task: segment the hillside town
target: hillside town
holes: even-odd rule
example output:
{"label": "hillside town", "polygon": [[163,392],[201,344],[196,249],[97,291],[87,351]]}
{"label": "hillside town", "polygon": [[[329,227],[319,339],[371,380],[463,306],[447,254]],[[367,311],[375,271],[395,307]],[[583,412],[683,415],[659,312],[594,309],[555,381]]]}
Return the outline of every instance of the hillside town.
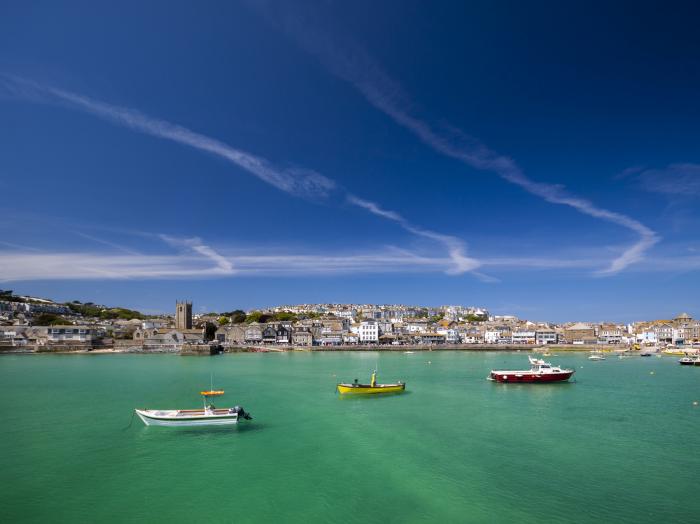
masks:
{"label": "hillside town", "polygon": [[593,347],[675,349],[693,353],[700,348],[700,322],[686,313],[678,314],[675,318],[643,321],[628,324],[572,322],[559,324],[526,320],[510,315],[492,315],[486,307],[449,306],[431,307],[400,305],[350,304],[315,304],[285,305],[250,311],[237,310],[223,313],[193,314],[192,302],[177,301],[173,315],[144,315],[137,311],[77,302],[57,303],[48,299],[15,295],[7,291],[0,291],[0,350],[50,351],[103,350],[138,352],[218,352],[236,350],[296,349],[319,350],[346,349],[397,349],[405,347],[459,349],[507,349],[556,345],[573,349],[587,349]]}

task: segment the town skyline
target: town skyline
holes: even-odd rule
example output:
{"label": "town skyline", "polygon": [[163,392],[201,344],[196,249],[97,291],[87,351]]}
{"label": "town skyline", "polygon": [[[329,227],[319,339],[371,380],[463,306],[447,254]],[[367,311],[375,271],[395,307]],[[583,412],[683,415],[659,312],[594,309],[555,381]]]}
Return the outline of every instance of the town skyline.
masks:
{"label": "town skyline", "polygon": [[10,195],[0,227],[0,285],[25,294],[118,304],[148,312],[166,312],[176,297],[189,297],[198,309],[257,308],[277,303],[372,302],[443,304],[469,302],[488,305],[493,312],[554,321],[610,319],[623,322],[700,310],[700,206],[700,159],[698,152],[700,102],[691,87],[699,81],[693,12],[638,5],[632,18],[626,6],[576,2],[561,6],[505,4],[507,9],[455,4],[439,8],[420,3],[289,5],[282,2],[245,2],[204,10],[192,5],[164,11],[156,6],[87,8],[79,4],[40,8],[10,2],[0,23],[0,117],[9,124],[0,128],[0,189]]}
{"label": "town skyline", "polygon": [[[176,298],[169,308],[160,311],[149,311],[130,304],[106,304],[87,299],[83,300],[56,300],[52,298],[23,294],[14,290],[0,290],[0,312],[3,311],[3,305],[7,306],[8,296],[25,300],[27,304],[49,304],[47,310],[59,314],[65,309],[65,304],[84,304],[107,310],[121,310],[137,312],[148,317],[178,317],[178,313],[173,313],[173,304],[179,311],[181,304],[186,306],[191,318],[202,318],[230,314],[237,311],[241,311],[247,314],[256,313],[285,313],[327,315],[355,319],[365,311],[403,311],[402,316],[409,318],[418,314],[429,317],[452,310],[454,319],[458,317],[457,312],[482,318],[492,321],[498,321],[506,318],[539,324],[563,325],[577,323],[629,325],[650,322],[670,321],[681,315],[688,315],[687,311],[678,310],[666,315],[659,315],[647,318],[638,318],[626,321],[609,318],[588,319],[584,318],[572,318],[561,320],[521,316],[511,311],[495,311],[486,305],[466,304],[448,304],[372,302],[349,302],[283,303],[245,308],[237,305],[213,309],[200,306],[190,299]],[[64,309],[51,310],[52,307]]]}
{"label": "town skyline", "polygon": [[576,322],[558,323],[519,318],[513,315],[493,315],[485,307],[450,305],[427,307],[418,305],[330,304],[283,305],[246,312],[240,309],[194,315],[192,301],[176,300],[175,313],[147,316],[136,310],[74,301],[61,304],[46,299],[16,295],[10,290],[0,290],[0,348],[11,351],[74,351],[161,352],[187,354],[217,354],[227,351],[266,351],[273,346],[277,352],[292,349],[337,349],[364,350],[373,348],[394,349],[404,346],[420,348],[478,349],[489,348],[499,350],[549,346],[577,350],[604,347],[608,349],[653,347],[655,351],[664,348],[673,353],[682,348],[692,349],[700,343],[700,323],[685,311],[670,319],[654,319],[625,324],[610,322]]}

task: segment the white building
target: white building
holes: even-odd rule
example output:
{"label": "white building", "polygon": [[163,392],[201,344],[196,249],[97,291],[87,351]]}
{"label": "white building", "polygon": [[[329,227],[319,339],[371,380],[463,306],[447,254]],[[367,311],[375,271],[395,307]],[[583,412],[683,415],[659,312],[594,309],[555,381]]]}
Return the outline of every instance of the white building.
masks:
{"label": "white building", "polygon": [[655,327],[657,341],[661,343],[671,343],[673,340],[673,333],[674,329],[672,325],[664,323],[656,326]]}
{"label": "white building", "polygon": [[410,333],[422,333],[427,331],[428,321],[426,320],[412,320],[406,323],[407,331]]}
{"label": "white building", "polygon": [[557,333],[553,330],[537,330],[536,333],[536,344],[540,345],[549,344],[556,344],[558,341],[558,337]]}
{"label": "white building", "polygon": [[488,344],[493,344],[498,343],[498,342],[501,338],[501,330],[487,330],[484,334],[484,342]]}
{"label": "white building", "polygon": [[378,324],[374,321],[364,321],[360,323],[358,332],[360,343],[367,343],[378,342],[379,338],[379,329]]}
{"label": "white building", "polygon": [[528,330],[520,330],[518,331],[513,331],[511,337],[512,343],[517,344],[534,344],[536,340],[536,332]]}
{"label": "white building", "polygon": [[343,342],[346,344],[357,344],[359,341],[359,337],[357,333],[348,332],[343,334]]}
{"label": "white building", "polygon": [[93,338],[93,330],[85,326],[53,326],[47,328],[47,342],[61,342],[65,341],[74,342],[90,342]]}
{"label": "white building", "polygon": [[443,334],[445,337],[445,342],[448,344],[457,344],[461,342],[460,333],[455,329],[446,329],[444,330],[438,330],[438,334]]}
{"label": "white building", "polygon": [[356,316],[357,312],[356,310],[352,309],[348,310],[333,310],[331,311],[336,317],[341,318],[352,319]]}
{"label": "white building", "polygon": [[618,344],[622,342],[622,330],[618,328],[602,327],[599,332],[598,337],[599,342],[605,344]]}
{"label": "white building", "polygon": [[658,340],[656,331],[652,329],[648,329],[636,334],[636,338],[637,342],[641,344],[647,344],[651,345],[656,344]]}

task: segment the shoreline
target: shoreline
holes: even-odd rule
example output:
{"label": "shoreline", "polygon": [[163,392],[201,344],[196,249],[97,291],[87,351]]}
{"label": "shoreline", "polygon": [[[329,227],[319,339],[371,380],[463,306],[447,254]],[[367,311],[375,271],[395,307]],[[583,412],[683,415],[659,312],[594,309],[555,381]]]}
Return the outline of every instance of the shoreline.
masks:
{"label": "shoreline", "polygon": [[[479,344],[477,345],[451,345],[429,346],[425,345],[403,346],[245,346],[222,347],[220,354],[233,353],[278,353],[301,352],[311,353],[354,352],[383,352],[392,353],[450,351],[477,352],[514,352],[547,353],[557,352],[580,353],[599,352],[611,354],[640,355],[644,350],[635,350],[624,347],[592,345],[517,345]],[[138,347],[102,347],[93,349],[81,348],[71,349],[67,348],[42,346],[38,348],[32,347],[22,348],[16,347],[0,348],[0,355],[38,355],[45,354],[80,355],[139,354],[150,355],[165,354],[185,356],[216,356],[209,351],[209,346],[203,346],[201,351],[162,349],[131,349]],[[688,349],[679,348],[670,354],[659,351],[652,353],[665,356],[675,356],[687,354]]]}

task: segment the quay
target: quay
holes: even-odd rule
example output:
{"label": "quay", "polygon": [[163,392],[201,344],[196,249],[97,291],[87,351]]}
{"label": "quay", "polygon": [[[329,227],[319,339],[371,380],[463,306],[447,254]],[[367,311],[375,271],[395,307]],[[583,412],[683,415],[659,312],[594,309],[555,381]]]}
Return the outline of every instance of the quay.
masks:
{"label": "quay", "polygon": [[[577,345],[571,344],[543,345],[487,344],[394,345],[351,345],[319,346],[273,345],[239,345],[229,346],[216,343],[152,346],[137,345],[127,341],[115,341],[111,345],[99,344],[61,344],[12,346],[0,345],[0,354],[42,354],[46,353],[57,354],[111,354],[118,353],[141,354],[173,354],[203,356],[210,356],[227,353],[269,353],[298,351],[309,352],[363,352],[370,351],[402,353],[408,351],[424,352],[445,351],[492,352],[496,351],[511,352],[598,352],[633,355],[645,352],[625,346],[601,345]],[[682,351],[660,352],[657,354],[674,356],[687,353]]]}

